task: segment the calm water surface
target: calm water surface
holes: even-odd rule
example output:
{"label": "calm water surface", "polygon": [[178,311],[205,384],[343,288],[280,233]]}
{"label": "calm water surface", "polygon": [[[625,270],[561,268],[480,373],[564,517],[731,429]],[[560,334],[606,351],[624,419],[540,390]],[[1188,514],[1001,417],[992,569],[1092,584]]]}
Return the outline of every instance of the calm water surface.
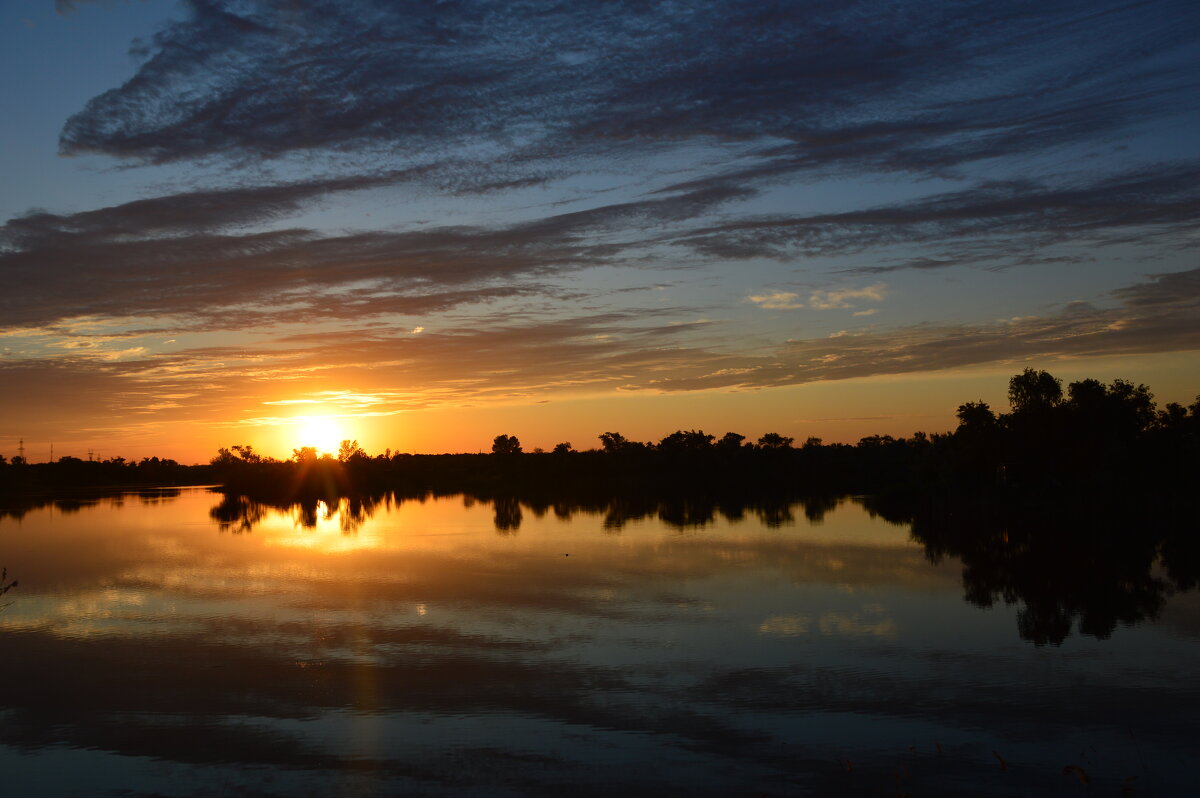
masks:
{"label": "calm water surface", "polygon": [[901,795],[1195,795],[1200,749],[1200,605],[1192,592],[1170,595],[1155,619],[1119,625],[1108,640],[1073,633],[1059,646],[1033,644],[1019,635],[1021,602],[984,609],[964,601],[963,563],[950,556],[932,564],[908,529],[873,517],[855,500],[844,500],[814,524],[801,506],[696,524],[650,517],[614,523],[612,513],[547,512],[459,497],[284,511],[251,505],[212,512],[222,497],[201,489],[110,498],[77,508],[45,507],[0,519],[0,559],[20,581],[0,615],[0,791],[24,795]]}

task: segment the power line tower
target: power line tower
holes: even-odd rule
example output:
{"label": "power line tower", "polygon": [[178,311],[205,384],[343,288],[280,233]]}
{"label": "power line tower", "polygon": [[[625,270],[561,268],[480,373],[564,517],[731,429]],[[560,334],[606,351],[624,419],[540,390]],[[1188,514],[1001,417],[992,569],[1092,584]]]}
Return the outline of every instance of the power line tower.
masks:
{"label": "power line tower", "polygon": [[23,465],[25,462],[25,449],[23,441],[23,437],[19,439],[18,455]]}

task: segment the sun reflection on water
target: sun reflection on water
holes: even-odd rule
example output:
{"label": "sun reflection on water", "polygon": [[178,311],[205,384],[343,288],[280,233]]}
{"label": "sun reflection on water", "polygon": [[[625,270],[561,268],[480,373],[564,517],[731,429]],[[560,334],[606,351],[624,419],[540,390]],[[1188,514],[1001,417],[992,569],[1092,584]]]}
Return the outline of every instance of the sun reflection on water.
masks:
{"label": "sun reflection on water", "polygon": [[380,526],[363,523],[371,516],[358,505],[354,505],[347,497],[332,503],[321,500],[308,507],[297,505],[285,510],[271,509],[255,528],[255,534],[261,534],[266,545],[300,548],[330,553],[383,548],[386,542]]}

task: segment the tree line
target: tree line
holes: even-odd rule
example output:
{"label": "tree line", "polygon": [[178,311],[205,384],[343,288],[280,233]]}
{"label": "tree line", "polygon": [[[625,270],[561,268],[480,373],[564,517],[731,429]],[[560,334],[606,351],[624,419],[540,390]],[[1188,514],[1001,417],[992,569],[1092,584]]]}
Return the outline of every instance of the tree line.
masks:
{"label": "tree line", "polygon": [[1200,397],[1188,407],[1172,402],[1159,409],[1148,387],[1117,379],[1107,384],[1088,378],[1067,385],[1046,371],[1026,369],[1009,380],[1009,411],[997,412],[981,399],[958,405],[956,430],[939,433],[917,432],[908,437],[869,435],[854,444],[826,443],[814,436],[797,445],[793,438],[771,431],[752,441],[736,431],[717,436],[698,429],[677,430],[656,441],[635,441],[614,430],[599,433],[596,447],[578,451],[569,441],[527,453],[516,435],[495,435],[490,454],[420,455],[390,451],[370,456],[355,440],[344,440],[336,454],[321,454],[313,447],[297,447],[286,462],[264,455],[245,443],[221,448],[207,466],[182,466],[173,461],[148,458],[136,463],[117,458],[95,464],[68,457],[49,464],[0,463],[0,490],[29,485],[180,484],[215,481],[229,489],[285,499],[288,495],[342,495],[356,491],[388,489],[462,491],[502,494],[698,491],[803,494],[975,490],[1188,490],[1200,472]]}
{"label": "tree line", "polygon": [[[670,452],[698,452],[712,449],[726,452],[744,449],[769,449],[773,450],[790,448],[795,439],[772,431],[758,438],[757,443],[747,442],[746,436],[735,432],[727,432],[719,439],[714,435],[698,430],[677,430],[656,443],[630,440],[618,432],[604,432],[599,435],[600,450],[608,454],[651,451]],[[491,449],[492,453],[502,455],[523,454],[523,449],[518,437],[502,434],[495,437]],[[550,453],[556,455],[578,453],[570,442],[562,442],[555,445]],[[821,438],[808,438],[806,445],[821,445]],[[534,454],[545,453],[541,448],[533,449]]]}
{"label": "tree line", "polygon": [[243,445],[220,450],[211,463],[229,489],[268,493],[398,488],[517,496],[620,493],[697,492],[809,495],[852,492],[925,492],[973,490],[1080,490],[1187,489],[1200,461],[1200,398],[1188,408],[1175,403],[1158,408],[1148,387],[1117,379],[1107,385],[1091,378],[1064,385],[1048,372],[1028,369],[1009,380],[1009,412],[997,413],[983,400],[965,402],[957,408],[958,426],[953,431],[896,438],[889,435],[868,435],[854,444],[827,444],[813,436],[797,446],[792,438],[771,431],[752,442],[738,432],[717,436],[698,429],[678,430],[656,441],[635,441],[614,430],[598,434],[598,447],[579,451],[568,441],[547,450],[525,451],[518,436],[505,433],[494,437],[490,454],[426,455],[387,452],[370,456],[353,440],[344,441],[337,455],[320,456],[311,448],[296,449],[288,462],[271,461]]}
{"label": "tree line", "polygon": [[210,465],[184,465],[170,458],[149,457],[133,460],[118,456],[97,460],[85,460],[71,456],[60,457],[52,462],[29,463],[19,457],[7,458],[0,456],[0,495],[9,497],[82,488],[117,486],[149,486],[203,484],[216,481],[216,472]]}

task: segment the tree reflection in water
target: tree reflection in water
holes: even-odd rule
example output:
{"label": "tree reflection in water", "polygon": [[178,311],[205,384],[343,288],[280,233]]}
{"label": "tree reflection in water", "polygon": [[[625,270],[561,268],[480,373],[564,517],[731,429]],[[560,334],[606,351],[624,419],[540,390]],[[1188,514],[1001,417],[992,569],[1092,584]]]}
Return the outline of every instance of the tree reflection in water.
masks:
{"label": "tree reflection in water", "polygon": [[64,515],[77,513],[84,509],[104,505],[121,506],[128,500],[136,499],[143,505],[152,505],[177,498],[181,493],[181,489],[176,487],[158,487],[136,490],[105,488],[75,490],[68,496],[34,495],[5,495],[0,502],[0,520],[8,518],[19,521],[32,512],[47,508]]}
{"label": "tree reflection in water", "polygon": [[289,502],[277,502],[262,501],[238,494],[227,493],[209,512],[210,517],[217,522],[221,531],[230,531],[236,534],[247,533],[271,515],[272,511],[291,516],[297,525],[305,529],[315,529],[320,521],[330,521],[336,514],[341,531],[345,534],[354,534],[374,514],[379,505],[391,501],[391,495],[358,495],[326,498],[308,497]]}
{"label": "tree reflection in water", "polygon": [[519,530],[523,517],[520,503],[515,497],[496,497],[494,501],[495,514],[493,523],[498,534],[512,534]]}
{"label": "tree reflection in water", "polygon": [[270,509],[267,505],[240,495],[224,494],[222,500],[210,510],[210,517],[217,522],[221,531],[231,531],[236,534],[249,532],[268,515]]}
{"label": "tree reflection in water", "polygon": [[[927,559],[935,565],[950,557],[963,560],[964,601],[985,609],[999,602],[1018,606],[1018,634],[1037,645],[1060,645],[1074,631],[1101,639],[1109,637],[1119,624],[1130,625],[1156,617],[1169,595],[1197,587],[1200,543],[1188,511],[1141,507],[1129,500],[1121,508],[1084,502],[1045,502],[1036,506],[991,499],[921,502],[871,497],[857,499],[871,512],[893,523],[912,524],[912,540],[924,546]],[[512,495],[465,495],[464,504],[492,503],[497,534],[518,534],[526,509],[538,518],[550,512],[562,520],[581,513],[601,516],[604,532],[617,535],[629,523],[652,519],[676,530],[701,528],[721,518],[734,523],[752,514],[768,529],[796,524],[795,510],[800,509],[808,523],[818,523],[846,497],[822,496],[793,500],[704,496],[529,499]],[[249,532],[274,510],[290,516],[297,525],[310,530],[337,513],[342,533],[353,534],[386,502],[425,498],[426,494],[403,496],[391,491],[277,503],[261,502],[242,495],[228,494],[209,513],[223,531]]]}
{"label": "tree reflection in water", "polygon": [[947,557],[962,558],[965,601],[986,609],[998,601],[1018,605],[1019,636],[1038,645],[1061,645],[1076,627],[1079,633],[1106,640],[1119,624],[1130,625],[1155,618],[1169,596],[1197,586],[1197,527],[1192,509],[1169,508],[1158,502],[1139,502],[1128,496],[1112,503],[1089,499],[1045,501],[1036,504],[998,501],[948,501],[905,507],[875,499],[864,500],[867,507],[889,520],[912,523],[912,538],[925,547],[927,559],[937,564]]}
{"label": "tree reflection in water", "polygon": [[[551,511],[556,518],[567,519],[578,514],[602,515],[605,532],[619,533],[628,523],[646,520],[656,520],[673,529],[699,528],[713,523],[719,518],[735,522],[753,513],[768,529],[796,524],[794,509],[799,506],[810,523],[818,523],[846,497],[838,496],[811,497],[798,500],[699,496],[677,496],[666,498],[635,496],[596,498],[558,498],[552,501],[507,495],[463,494],[464,506],[469,507],[478,502],[493,504],[495,532],[506,535],[519,532],[526,509],[539,519]],[[210,517],[217,522],[222,531],[249,532],[273,511],[291,516],[299,526],[310,530],[337,513],[343,532],[354,532],[373,515],[380,504],[410,500],[423,500],[432,494],[402,494],[393,490],[373,494],[363,493],[339,496],[308,496],[295,500],[276,501],[259,499],[236,493],[225,493],[219,503],[210,510]]]}

